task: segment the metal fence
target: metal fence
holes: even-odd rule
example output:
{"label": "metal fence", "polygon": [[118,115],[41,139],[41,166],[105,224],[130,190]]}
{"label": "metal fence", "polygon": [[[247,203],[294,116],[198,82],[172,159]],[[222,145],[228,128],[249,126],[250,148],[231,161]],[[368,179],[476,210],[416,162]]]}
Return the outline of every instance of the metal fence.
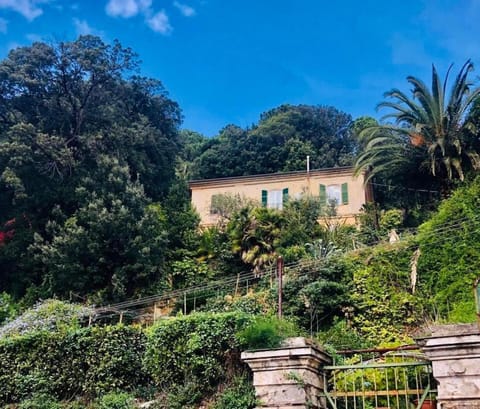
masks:
{"label": "metal fence", "polygon": [[431,364],[420,352],[415,350],[411,346],[405,349],[349,351],[336,357],[333,365],[325,367],[325,395],[329,408],[336,409],[433,409],[436,394],[434,381],[432,375]]}

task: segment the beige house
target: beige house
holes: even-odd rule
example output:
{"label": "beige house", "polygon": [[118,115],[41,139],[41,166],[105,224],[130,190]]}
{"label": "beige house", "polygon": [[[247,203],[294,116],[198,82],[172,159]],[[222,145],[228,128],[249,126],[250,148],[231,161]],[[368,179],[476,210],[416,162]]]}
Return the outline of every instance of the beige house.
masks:
{"label": "beige house", "polygon": [[356,216],[364,204],[373,200],[371,184],[365,184],[365,175],[354,177],[354,169],[350,167],[340,167],[315,170],[233,177],[190,181],[189,185],[192,203],[201,218],[200,226],[205,227],[217,224],[219,217],[212,205],[218,195],[226,194],[235,195],[256,201],[263,206],[271,208],[282,209],[286,200],[299,198],[303,195],[318,196],[323,204],[334,200],[337,206],[337,218],[348,224],[355,224]]}

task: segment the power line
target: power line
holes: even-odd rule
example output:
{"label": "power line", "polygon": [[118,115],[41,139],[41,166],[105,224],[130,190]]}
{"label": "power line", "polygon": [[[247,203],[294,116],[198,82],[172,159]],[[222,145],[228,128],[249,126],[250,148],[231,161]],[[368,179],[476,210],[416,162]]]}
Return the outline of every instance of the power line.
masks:
{"label": "power line", "polygon": [[[168,301],[182,296],[190,301],[196,297],[199,298],[197,293],[223,289],[229,287],[236,286],[240,289],[248,288],[248,281],[257,281],[262,277],[267,277],[275,272],[275,267],[272,266],[264,271],[261,276],[251,271],[241,273],[236,276],[229,277],[204,284],[171,291],[164,293],[122,302],[101,307],[96,308],[95,312],[104,318],[127,313],[131,307],[137,307],[143,305],[149,305],[163,301]],[[463,229],[469,226],[480,227],[480,215],[469,218],[467,217],[456,219],[440,224],[428,233],[421,234],[423,239],[438,238],[429,244],[435,244],[446,243],[452,240],[445,236],[441,236],[446,231],[455,231]],[[319,266],[324,264],[325,259],[314,259],[307,261],[303,260],[284,265],[292,273],[304,268],[311,268],[316,264]],[[419,246],[417,242],[403,248],[404,249],[415,248]],[[382,240],[378,240],[372,244],[378,244]],[[192,293],[195,297],[187,297]],[[473,232],[480,232],[480,230],[474,230]],[[109,316],[104,314],[110,312]]]}
{"label": "power line", "polygon": [[419,192],[424,193],[438,193],[440,192],[436,190],[424,189],[420,189],[410,188],[398,185],[385,184],[374,182],[370,182],[371,185],[375,186],[384,187],[388,187],[389,189],[394,188],[398,188],[404,190]]}
{"label": "power line", "polygon": [[[179,289],[164,293],[118,303],[96,308],[95,311],[99,313],[107,312],[113,310],[121,310],[133,306],[149,304],[174,298],[188,293],[204,291],[224,285],[229,284],[235,284],[240,279],[242,282],[247,280],[260,279],[260,274],[250,271],[237,276],[234,276],[223,279],[210,282],[206,284],[189,287],[183,289]],[[274,266],[264,271],[261,275],[262,277],[267,276],[275,271]],[[297,265],[305,265],[305,262],[295,262],[285,266],[289,267]]]}

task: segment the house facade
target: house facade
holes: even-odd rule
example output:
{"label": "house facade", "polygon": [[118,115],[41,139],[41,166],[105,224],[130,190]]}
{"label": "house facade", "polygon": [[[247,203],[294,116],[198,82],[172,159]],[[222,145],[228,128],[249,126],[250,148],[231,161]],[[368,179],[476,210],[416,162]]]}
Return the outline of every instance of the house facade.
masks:
{"label": "house facade", "polygon": [[373,201],[373,192],[370,184],[365,184],[365,174],[354,177],[354,169],[350,167],[341,167],[303,171],[222,178],[190,181],[189,186],[191,193],[192,204],[199,214],[201,219],[200,226],[205,227],[215,225],[218,221],[219,216],[212,205],[218,195],[238,195],[247,199],[258,201],[259,205],[271,208],[282,209],[287,200],[299,198],[303,195],[317,196],[322,204],[326,204],[332,201],[336,203],[336,218],[347,224],[355,224],[357,215],[364,204]]}

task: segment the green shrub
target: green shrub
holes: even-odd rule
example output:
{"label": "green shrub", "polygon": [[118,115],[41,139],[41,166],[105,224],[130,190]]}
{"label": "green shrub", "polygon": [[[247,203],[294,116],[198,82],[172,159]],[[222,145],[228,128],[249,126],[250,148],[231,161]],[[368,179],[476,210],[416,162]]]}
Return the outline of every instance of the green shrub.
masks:
{"label": "green shrub", "polygon": [[75,400],[75,401],[64,403],[63,402],[62,409],[92,409],[85,403],[84,403],[80,400]]}
{"label": "green shrub", "polygon": [[296,244],[298,245],[294,245],[286,247],[280,250],[282,256],[285,263],[291,263],[295,262],[304,258],[306,258],[307,254],[307,250],[306,250],[304,245],[300,245]]}
{"label": "green shrub", "polygon": [[267,317],[258,316],[252,323],[242,330],[238,332],[237,336],[240,341],[242,346],[247,349],[263,349],[279,347],[282,341],[287,338],[299,335],[300,331],[293,322],[283,319],[271,316]]}
{"label": "green shrub", "polygon": [[[283,315],[296,321],[301,327],[310,332],[317,332],[328,327],[336,316],[343,316],[342,308],[349,304],[348,286],[346,284],[352,274],[352,269],[344,256],[337,254],[313,263],[306,263],[304,266],[290,271],[287,267],[283,288]],[[318,244],[324,247],[323,242],[317,241]],[[276,285],[274,291],[277,292]]]}
{"label": "green shrub", "polygon": [[192,381],[187,381],[183,384],[175,385],[168,391],[167,397],[164,408],[167,409],[193,409],[197,406],[196,404],[200,402],[205,391],[201,384],[196,380]]}
{"label": "green shrub", "polygon": [[379,230],[379,217],[380,211],[379,206],[375,203],[368,203],[363,205],[357,218],[360,225],[359,233],[358,238],[360,242],[366,245],[370,245],[377,242],[381,238],[381,234]]}
{"label": "green shrub", "polygon": [[37,334],[30,334],[20,337],[3,340],[0,341],[0,360],[2,364],[0,367],[0,403],[19,402],[30,398],[35,395],[48,394],[52,394],[55,388],[50,379],[49,371],[54,372],[60,363],[61,354],[56,354],[59,349],[58,340],[56,336],[50,336],[45,333],[39,333]]}
{"label": "green shrub", "polygon": [[60,409],[62,408],[61,404],[54,400],[47,394],[38,394],[24,401],[19,405],[19,409]]}
{"label": "green shrub", "polygon": [[8,294],[4,292],[5,293],[0,293],[0,326],[6,321],[13,318],[17,312],[18,306],[14,302],[12,297]]}
{"label": "green shrub", "polygon": [[128,393],[122,392],[112,392],[105,395],[98,399],[94,405],[94,409],[135,409],[134,401],[134,397]]}
{"label": "green shrub", "polygon": [[87,331],[89,347],[88,353],[84,358],[88,369],[83,384],[83,390],[89,396],[96,396],[117,389],[130,390],[149,382],[149,376],[143,371],[142,362],[146,345],[146,338],[143,332],[138,328],[119,325],[110,327],[95,327]]}
{"label": "green shrub", "polygon": [[[480,177],[477,177],[472,183],[456,190],[450,198],[442,202],[437,213],[419,228],[418,242],[421,253],[418,261],[419,281],[419,287],[425,297],[429,297],[429,304],[434,307],[435,318],[440,318],[452,322],[459,320],[471,322],[475,320],[473,304],[474,297],[472,287],[474,281],[480,270],[480,231],[479,226],[480,190]],[[461,314],[462,308],[469,308],[465,313]]]}
{"label": "green shrub", "polygon": [[332,348],[333,350],[352,349],[358,349],[369,348],[374,346],[373,342],[369,342],[362,337],[355,328],[348,326],[345,320],[339,320],[338,318],[330,328],[317,334],[317,339],[321,345]]}
{"label": "green shrub", "polygon": [[148,331],[148,340],[144,363],[146,370],[151,373],[154,380],[160,387],[167,389],[176,384],[183,385],[186,379],[193,383],[198,383],[204,392],[209,390],[218,381],[225,378],[227,372],[240,364],[239,357],[239,343],[235,334],[251,320],[251,316],[240,313],[213,314],[209,313],[198,313],[159,322]]}
{"label": "green shrub", "polygon": [[0,340],[0,404],[19,402],[40,393],[48,394],[59,399],[69,399],[77,394],[93,397],[119,389],[128,390],[148,382],[148,376],[142,370],[142,359],[145,348],[145,337],[142,332],[132,327],[116,326],[112,327],[94,327],[63,333],[34,333]]}
{"label": "green shrub", "polygon": [[476,322],[477,318],[476,312],[476,308],[474,300],[467,300],[455,302],[452,306],[452,310],[448,312],[447,320],[448,322],[457,323],[471,323]]}
{"label": "green shrub", "polygon": [[255,390],[251,382],[244,376],[233,378],[232,384],[223,391],[218,397],[212,409],[253,409],[257,403],[255,396]]}
{"label": "green shrub", "polygon": [[411,260],[415,249],[407,242],[401,242],[394,245],[381,245],[368,249],[363,250],[348,256],[354,265],[353,285],[350,294],[350,307],[346,311],[360,336],[377,345],[384,343],[408,341],[406,337],[407,329],[418,324],[422,317],[424,299],[412,294],[410,278],[411,274]]}
{"label": "green shrub", "polygon": [[220,313],[231,312],[237,312],[254,315],[273,313],[275,312],[275,303],[270,292],[271,291],[259,291],[258,288],[256,292],[247,293],[246,295],[234,296],[229,295],[210,298],[202,308],[204,311]]}
{"label": "green shrub", "polygon": [[403,222],[404,215],[402,210],[398,209],[391,209],[383,212],[380,217],[380,227],[384,234],[388,234],[389,231],[393,229],[397,229],[402,226]]}

